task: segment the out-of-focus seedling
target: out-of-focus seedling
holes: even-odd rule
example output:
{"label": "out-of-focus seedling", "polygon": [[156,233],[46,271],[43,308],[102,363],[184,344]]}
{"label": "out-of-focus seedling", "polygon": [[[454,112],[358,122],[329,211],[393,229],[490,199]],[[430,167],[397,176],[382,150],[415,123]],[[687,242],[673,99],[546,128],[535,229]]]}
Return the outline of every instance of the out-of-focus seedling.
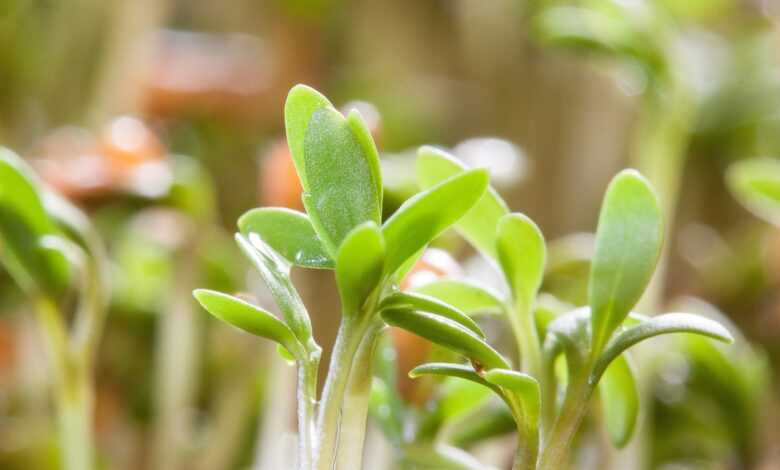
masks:
{"label": "out-of-focus seedling", "polygon": [[54,396],[57,405],[62,466],[69,470],[89,470],[94,468],[94,451],[92,441],[92,369],[105,313],[106,293],[103,246],[85,216],[77,209],[41,185],[23,161],[9,150],[0,148],[0,260],[8,272],[33,303],[38,322],[52,367]]}

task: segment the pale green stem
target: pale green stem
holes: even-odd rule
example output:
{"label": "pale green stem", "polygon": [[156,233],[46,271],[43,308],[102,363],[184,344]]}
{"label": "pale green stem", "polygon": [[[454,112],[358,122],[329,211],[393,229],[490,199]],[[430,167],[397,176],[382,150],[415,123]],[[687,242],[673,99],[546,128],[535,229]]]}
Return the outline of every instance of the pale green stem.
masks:
{"label": "pale green stem", "polygon": [[531,308],[518,301],[514,307],[507,306],[507,311],[516,341],[521,363],[521,371],[535,377],[540,377],[542,369],[542,357],[540,341],[533,317]]}
{"label": "pale green stem", "polygon": [[299,432],[298,445],[299,450],[298,465],[299,470],[311,470],[313,466],[312,459],[314,455],[316,439],[316,405],[319,356],[311,360],[299,364],[298,371],[297,401],[298,427]]}
{"label": "pale green stem", "polygon": [[67,470],[91,470],[93,466],[94,451],[92,441],[92,405],[91,384],[89,378],[91,364],[87,357],[71,351],[63,318],[56,305],[47,298],[42,297],[37,300],[36,311],[39,325],[41,329],[54,375],[55,397],[57,406],[60,450],[63,468]]}
{"label": "pale green stem", "polygon": [[362,469],[363,450],[365,439],[369,397],[371,392],[373,358],[377,343],[377,338],[380,328],[374,326],[365,336],[359,348],[354,362],[345,394],[344,403],[349,405],[342,409],[342,418],[336,459],[337,463],[336,469]]}
{"label": "pale green stem", "polygon": [[517,424],[517,446],[512,470],[536,470],[539,451],[539,430],[535,427],[529,425],[521,404],[510,398],[510,405]]}
{"label": "pale green stem", "polygon": [[345,391],[354,359],[367,327],[357,322],[353,318],[344,316],[341,324],[334,347],[318,415],[315,469],[320,470],[332,470],[335,464],[335,455],[339,437],[341,417]]}
{"label": "pale green stem", "polygon": [[539,464],[539,470],[562,470],[566,468],[573,439],[587,411],[590,398],[593,392],[593,388],[588,382],[588,374],[580,373],[568,386],[563,405],[554,425],[544,443],[544,447]]}

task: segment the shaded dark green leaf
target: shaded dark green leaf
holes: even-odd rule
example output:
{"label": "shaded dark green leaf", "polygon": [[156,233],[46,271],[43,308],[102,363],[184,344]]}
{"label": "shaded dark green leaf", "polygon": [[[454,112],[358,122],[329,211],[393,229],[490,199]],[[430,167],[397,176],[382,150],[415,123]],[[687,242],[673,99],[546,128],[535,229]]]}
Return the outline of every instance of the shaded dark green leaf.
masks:
{"label": "shaded dark green leaf", "polygon": [[396,292],[383,299],[379,309],[394,308],[408,308],[414,310],[431,313],[445,317],[458,323],[462,326],[470,330],[482,338],[485,338],[484,333],[474,320],[453,306],[435,298],[420,294],[400,292]]}
{"label": "shaded dark green leaf", "polygon": [[599,381],[598,385],[607,431],[614,445],[618,448],[624,447],[631,439],[636,423],[639,410],[639,399],[637,386],[631,366],[625,357],[621,355],[609,365]]}

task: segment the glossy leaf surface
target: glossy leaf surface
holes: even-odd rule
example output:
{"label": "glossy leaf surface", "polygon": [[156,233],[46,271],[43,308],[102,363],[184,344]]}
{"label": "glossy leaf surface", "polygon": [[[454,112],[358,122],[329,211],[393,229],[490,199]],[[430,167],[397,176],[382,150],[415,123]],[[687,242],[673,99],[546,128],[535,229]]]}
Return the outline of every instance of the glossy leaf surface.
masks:
{"label": "glossy leaf surface", "polygon": [[461,354],[487,368],[510,368],[508,362],[496,351],[475,333],[452,320],[441,316],[407,309],[386,309],[381,313],[382,317],[388,324],[402,328],[439,345]]}
{"label": "glossy leaf surface", "polygon": [[596,249],[591,267],[589,291],[589,302],[592,312],[591,320],[594,351],[600,351],[616,328],[620,325],[640,298],[652,277],[661,251],[664,229],[658,200],[647,180],[634,170],[623,170],[609,184],[601,209],[596,237]]}
{"label": "glossy leaf surface", "polygon": [[443,316],[458,323],[462,326],[470,330],[482,338],[486,336],[474,320],[456,308],[436,298],[417,293],[409,293],[399,292],[386,297],[382,302],[380,308],[407,308],[411,309]]}
{"label": "glossy leaf surface", "polygon": [[[496,259],[496,229],[499,219],[509,212],[507,205],[494,189],[489,187],[475,205],[455,224],[455,228],[480,251],[491,258]],[[429,146],[424,146],[419,149],[416,166],[417,178],[421,186],[426,189],[431,187],[453,176],[468,171],[467,167],[443,150]]]}
{"label": "glossy leaf surface", "polygon": [[223,293],[204,289],[196,289],[193,294],[200,304],[215,317],[249,333],[275,341],[281,345],[292,354],[301,354],[301,347],[290,329],[283,322],[264,310],[240,299]]}
{"label": "glossy leaf surface", "polygon": [[484,170],[472,170],[453,177],[407,200],[384,224],[383,231],[387,245],[387,262],[386,269],[388,273],[393,273],[406,261],[462,217],[481,197],[488,185],[488,173]]}
{"label": "glossy leaf surface", "polygon": [[284,115],[288,145],[300,180],[305,191],[309,188],[305,174],[304,153],[304,141],[309,123],[315,111],[322,108],[334,109],[328,99],[312,88],[305,85],[297,85],[290,90],[285,104]]}
{"label": "glossy leaf surface", "polygon": [[336,277],[345,314],[354,314],[358,312],[367,298],[382,280],[385,254],[385,245],[380,228],[373,222],[367,222],[349,233],[339,249],[336,264]]}
{"label": "glossy leaf surface", "polygon": [[238,226],[241,233],[245,236],[254,233],[275,251],[293,265],[310,268],[334,268],[334,261],[325,249],[321,240],[315,231],[307,215],[300,212],[284,208],[256,208],[245,213],[238,219]]}
{"label": "glossy leaf surface", "polygon": [[536,379],[526,374],[506,369],[493,369],[486,372],[485,376],[485,380],[490,383],[497,385],[511,392],[520,402],[523,408],[524,417],[526,421],[526,425],[535,429],[538,425],[541,406],[539,384]]}

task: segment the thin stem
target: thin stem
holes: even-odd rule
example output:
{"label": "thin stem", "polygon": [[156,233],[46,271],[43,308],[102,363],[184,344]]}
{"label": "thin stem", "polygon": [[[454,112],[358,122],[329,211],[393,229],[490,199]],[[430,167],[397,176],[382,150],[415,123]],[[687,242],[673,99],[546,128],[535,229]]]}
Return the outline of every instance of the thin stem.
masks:
{"label": "thin stem", "polygon": [[512,470],[536,470],[539,450],[539,430],[535,427],[529,425],[522,404],[518,403],[512,398],[510,398],[510,405],[517,424],[517,446]]}
{"label": "thin stem", "polygon": [[[539,464],[539,470],[560,470],[566,467],[572,441],[587,411],[590,398],[593,392],[593,388],[588,382],[588,373],[579,373],[568,386],[562,408],[544,444],[545,448],[542,454]],[[588,370],[587,367],[581,370]]]}
{"label": "thin stem", "polygon": [[317,444],[315,464],[315,468],[319,470],[331,470],[334,466],[344,395],[352,366],[352,362],[363,337],[366,327],[357,322],[350,316],[344,316],[338,332],[332,355],[327,377],[319,410],[317,425]]}
{"label": "thin stem", "polygon": [[363,450],[365,439],[369,397],[372,383],[372,368],[374,353],[376,349],[377,339],[380,328],[372,327],[370,332],[366,334],[359,348],[351,371],[344,402],[350,405],[343,409],[337,456],[337,469],[362,469]]}
{"label": "thin stem", "polygon": [[542,357],[541,346],[534,320],[532,314],[531,308],[518,302],[514,308],[507,307],[508,313],[520,356],[521,364],[521,371],[535,377],[541,377],[542,367]]}
{"label": "thin stem", "polygon": [[313,464],[312,459],[314,454],[316,439],[316,405],[319,356],[314,359],[299,364],[298,371],[297,401],[298,411],[298,428],[299,432],[298,447],[299,452],[298,463],[299,470],[311,470]]}
{"label": "thin stem", "polygon": [[92,417],[92,405],[91,384],[89,378],[91,363],[82,355],[75,354],[70,350],[68,335],[61,313],[56,305],[48,298],[42,297],[36,301],[36,312],[54,375],[55,397],[58,413],[59,440],[63,466],[67,470],[89,470],[93,468],[94,449],[92,443],[91,427]]}

